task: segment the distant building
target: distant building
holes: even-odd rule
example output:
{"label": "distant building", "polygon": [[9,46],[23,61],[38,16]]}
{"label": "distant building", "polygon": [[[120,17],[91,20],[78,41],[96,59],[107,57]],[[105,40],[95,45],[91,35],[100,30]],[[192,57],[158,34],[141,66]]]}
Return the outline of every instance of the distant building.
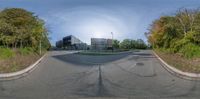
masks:
{"label": "distant building", "polygon": [[91,38],[91,49],[94,50],[106,50],[112,48],[112,39],[98,38]]}
{"label": "distant building", "polygon": [[58,48],[62,48],[63,46],[63,42],[64,41],[60,40],[56,42],[56,47]]}
{"label": "distant building", "polygon": [[63,38],[63,39],[57,42],[56,43],[56,47],[60,48],[61,44],[62,45],[61,49],[62,48],[70,50],[83,50],[87,49],[87,45],[88,44],[84,43],[80,40],[74,36],[72,35],[70,35]]}

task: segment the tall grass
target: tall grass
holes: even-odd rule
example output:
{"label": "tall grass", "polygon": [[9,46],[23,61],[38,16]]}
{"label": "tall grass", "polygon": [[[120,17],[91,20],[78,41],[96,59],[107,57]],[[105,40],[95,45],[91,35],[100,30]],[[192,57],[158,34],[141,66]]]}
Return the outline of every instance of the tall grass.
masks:
{"label": "tall grass", "polygon": [[34,49],[30,47],[26,47],[24,48],[20,48],[19,51],[21,55],[28,55],[34,52]]}
{"label": "tall grass", "polygon": [[184,55],[184,57],[189,58],[195,58],[200,57],[200,46],[198,46],[192,43],[189,43],[185,45],[178,51]]}
{"label": "tall grass", "polygon": [[6,48],[0,47],[0,59],[7,59],[15,56],[15,52],[12,50],[8,48]]}

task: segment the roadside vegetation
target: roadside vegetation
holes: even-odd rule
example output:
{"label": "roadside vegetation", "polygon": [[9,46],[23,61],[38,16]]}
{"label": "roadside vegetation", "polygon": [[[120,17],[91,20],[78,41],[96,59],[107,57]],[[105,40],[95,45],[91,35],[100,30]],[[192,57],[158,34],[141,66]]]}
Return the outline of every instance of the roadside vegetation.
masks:
{"label": "roadside vegetation", "polygon": [[170,64],[181,70],[189,72],[196,72],[200,73],[200,10],[198,9],[188,9],[182,8],[184,9],[179,9],[174,15],[164,16],[162,16],[158,19],[154,21],[150,27],[149,32],[145,33],[148,38],[148,42],[150,43],[152,47],[161,57],[162,58]]}
{"label": "roadside vegetation", "polygon": [[93,55],[97,56],[104,55],[114,55],[122,53],[126,51],[137,51],[139,49],[143,50],[148,48],[148,47],[145,42],[141,39],[134,40],[132,39],[124,39],[121,43],[120,41],[115,39],[116,40],[113,40],[112,44],[113,48],[102,50],[87,50],[79,52],[78,54],[85,55]]}
{"label": "roadside vegetation", "polygon": [[11,72],[17,71],[21,69],[23,69],[33,63],[42,56],[49,47],[50,49],[50,44],[48,38],[48,32],[45,26],[45,25],[44,21],[38,18],[35,14],[24,9],[18,8],[7,8],[0,11],[0,73]]}
{"label": "roadside vegetation", "polygon": [[141,39],[134,40],[132,39],[125,39],[121,42],[117,40],[113,40],[113,45],[114,49],[124,50],[128,50],[141,49],[147,49],[148,47],[145,42]]}

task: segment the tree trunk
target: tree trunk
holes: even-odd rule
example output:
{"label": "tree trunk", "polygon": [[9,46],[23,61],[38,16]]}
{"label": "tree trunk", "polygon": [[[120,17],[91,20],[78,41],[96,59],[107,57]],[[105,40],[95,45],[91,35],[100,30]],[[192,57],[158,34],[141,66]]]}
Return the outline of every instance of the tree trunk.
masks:
{"label": "tree trunk", "polygon": [[22,40],[20,40],[20,48],[24,47],[23,46],[22,44],[23,44]]}
{"label": "tree trunk", "polygon": [[17,48],[17,44],[16,41],[14,45],[15,49]]}

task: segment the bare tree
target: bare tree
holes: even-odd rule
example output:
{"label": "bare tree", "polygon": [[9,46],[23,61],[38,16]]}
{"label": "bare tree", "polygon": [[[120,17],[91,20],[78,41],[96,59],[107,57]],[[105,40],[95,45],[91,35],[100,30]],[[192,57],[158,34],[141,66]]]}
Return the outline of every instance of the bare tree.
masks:
{"label": "bare tree", "polygon": [[179,23],[180,21],[181,27],[183,29],[184,35],[185,37],[188,31],[192,31],[193,30],[193,26],[195,21],[196,16],[199,11],[199,9],[195,9],[195,10],[183,8],[184,9],[179,9],[176,16],[177,16]]}

